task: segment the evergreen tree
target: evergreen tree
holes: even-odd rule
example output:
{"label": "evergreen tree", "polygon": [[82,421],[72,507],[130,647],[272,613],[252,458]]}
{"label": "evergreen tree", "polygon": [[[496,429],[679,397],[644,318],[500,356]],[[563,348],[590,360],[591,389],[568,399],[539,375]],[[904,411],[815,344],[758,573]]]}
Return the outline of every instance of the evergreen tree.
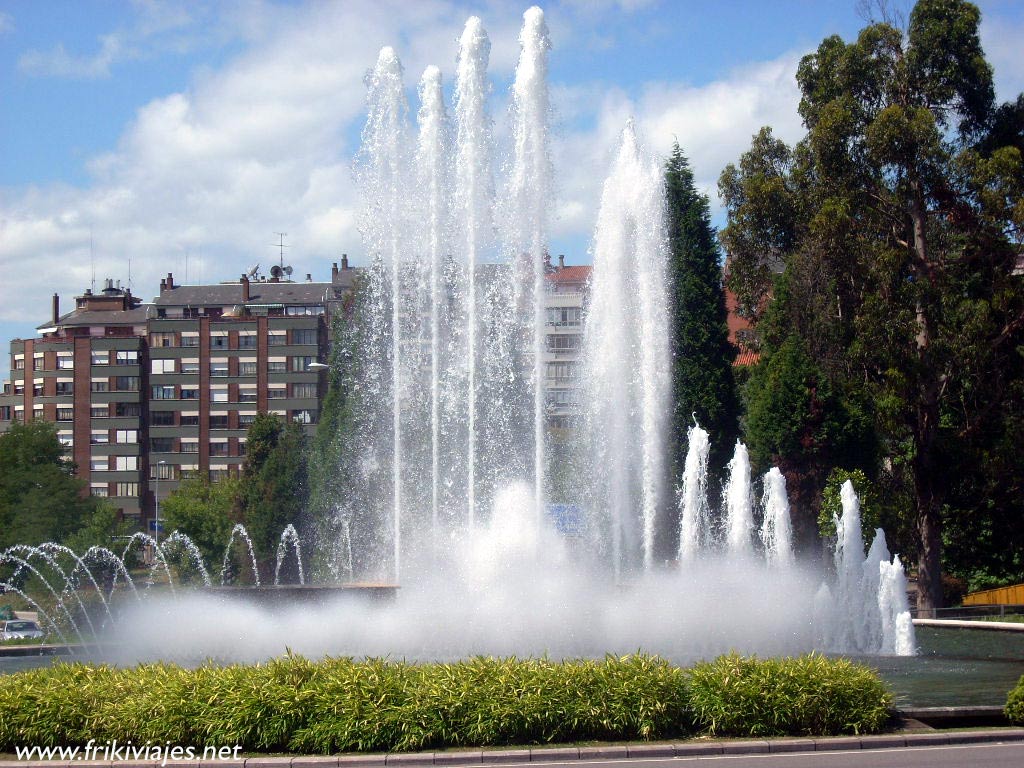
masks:
{"label": "evergreen tree", "polygon": [[739,406],[732,366],[737,351],[729,342],[719,252],[710,219],[708,198],[697,191],[689,164],[677,142],[666,165],[667,222],[670,253],[670,283],[672,287],[672,339],[674,400],[673,419],[673,448],[676,476],[681,474],[687,448],[687,431],[695,418],[709,433],[712,446],[711,466],[717,469],[726,464],[738,433]]}

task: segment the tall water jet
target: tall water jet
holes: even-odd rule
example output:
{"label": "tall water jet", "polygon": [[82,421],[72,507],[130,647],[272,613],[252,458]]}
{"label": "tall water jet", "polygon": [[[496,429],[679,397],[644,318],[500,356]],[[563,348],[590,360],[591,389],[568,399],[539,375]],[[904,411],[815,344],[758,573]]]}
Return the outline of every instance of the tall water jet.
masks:
{"label": "tall water jet", "polygon": [[680,524],[678,558],[683,563],[694,560],[707,541],[709,526],[709,508],[707,496],[707,468],[710,449],[709,434],[697,424],[688,429],[688,445],[680,491]]}
{"label": "tall water jet", "polygon": [[751,534],[754,528],[752,511],[753,501],[751,482],[749,454],[745,445],[737,439],[733,457],[728,466],[729,475],[726,490],[726,544],[729,554],[743,557],[750,554],[752,550]]}
{"label": "tall water jet", "polygon": [[390,308],[389,317],[378,317],[375,321],[387,324],[390,335],[390,396],[382,400],[391,404],[392,473],[393,576],[397,584],[401,571],[401,532],[403,500],[402,390],[401,319],[402,290],[401,285],[405,222],[402,213],[408,191],[407,183],[409,143],[408,106],[403,87],[403,70],[397,55],[390,46],[380,50],[376,65],[368,77],[368,118],[363,131],[359,167],[361,184],[366,201],[365,235],[371,254],[385,261],[387,276],[376,270],[377,280],[389,279],[389,285],[374,285],[376,314],[384,314],[385,306]]}
{"label": "tall water jet", "polygon": [[435,66],[428,66],[423,73],[419,88],[421,106],[418,115],[419,134],[416,157],[419,187],[425,197],[426,217],[426,249],[429,260],[427,275],[429,300],[430,354],[431,509],[431,529],[432,547],[437,548],[440,496],[441,406],[441,346],[442,260],[445,237],[448,197],[447,180],[448,125],[443,99],[441,71]]}
{"label": "tall water jet", "polygon": [[669,365],[666,272],[667,261],[663,211],[663,180],[661,167],[642,152],[632,121],[625,127],[612,168],[603,188],[594,241],[590,301],[584,338],[584,359],[587,386],[588,428],[592,445],[593,505],[604,512],[610,524],[613,560],[617,576],[627,554],[623,545],[636,538],[634,511],[639,511],[639,548],[643,569],[653,567],[655,517],[664,499],[664,421],[669,409]]}
{"label": "tall water jet", "polygon": [[456,216],[461,249],[465,256],[467,280],[466,312],[467,358],[467,407],[468,431],[466,457],[467,487],[467,523],[472,529],[476,518],[478,430],[477,420],[478,370],[478,303],[477,273],[479,260],[491,236],[493,197],[491,174],[491,139],[490,120],[486,109],[487,85],[486,74],[490,50],[490,41],[480,19],[474,16],[467,20],[460,41],[456,72],[455,103],[456,129]]}
{"label": "tall water jet", "polygon": [[881,614],[882,628],[882,652],[902,656],[914,655],[916,651],[916,642],[907,593],[907,581],[903,566],[898,556],[893,556],[892,560],[879,563],[879,581],[878,606]]}
{"label": "tall water jet", "polygon": [[[513,278],[517,287],[532,284],[530,331],[533,363],[532,382],[533,394],[534,500],[538,525],[542,517],[545,504],[545,427],[543,355],[545,316],[545,260],[548,232],[548,211],[551,204],[550,105],[547,81],[548,55],[551,45],[543,11],[534,5],[523,14],[524,21],[519,38],[521,50],[512,91],[514,154],[510,187],[515,230]],[[521,253],[529,254],[530,275],[523,275]]]}
{"label": "tall water jet", "polygon": [[785,477],[777,467],[773,467],[764,475],[764,489],[762,505],[764,514],[761,532],[761,540],[766,560],[772,565],[782,568],[789,567],[793,563],[792,533],[790,510]]}
{"label": "tall water jet", "polygon": [[836,587],[834,592],[836,615],[833,625],[831,641],[834,648],[856,647],[857,618],[861,613],[864,596],[861,590],[863,570],[864,547],[860,513],[860,503],[851,481],[847,480],[841,488],[842,515],[834,518],[836,537],[834,557]]}

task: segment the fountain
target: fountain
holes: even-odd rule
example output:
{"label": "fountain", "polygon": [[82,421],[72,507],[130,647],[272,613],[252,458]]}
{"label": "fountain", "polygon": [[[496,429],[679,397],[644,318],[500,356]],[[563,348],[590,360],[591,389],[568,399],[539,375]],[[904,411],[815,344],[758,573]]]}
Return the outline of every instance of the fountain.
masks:
{"label": "fountain", "polygon": [[[546,445],[544,342],[552,177],[547,59],[551,45],[541,9],[525,12],[512,99],[513,146],[506,163],[497,163],[487,102],[489,41],[481,19],[470,18],[460,39],[454,82],[454,125],[449,125],[440,69],[427,67],[419,84],[418,135],[414,140],[401,63],[395,49],[384,47],[367,79],[369,109],[356,174],[367,207],[362,228],[372,263],[360,301],[352,389],[353,457],[334,525],[344,540],[346,578],[382,584],[392,601],[351,601],[325,592],[314,604],[300,600],[301,589],[313,592],[295,527],[284,529],[277,555],[275,583],[290,550],[295,555],[299,581],[269,605],[224,595],[271,595],[275,587],[259,584],[251,543],[240,525],[232,532],[221,573],[222,584],[237,535],[247,541],[255,585],[177,591],[164,547],[183,548],[194,571],[209,585],[209,571],[179,533],[160,546],[142,533],[132,538],[115,570],[114,585],[132,548],[146,543],[154,554],[149,583],[133,600],[118,600],[118,653],[129,659],[261,659],[284,651],[442,659],[478,654],[587,656],[648,650],[682,662],[731,650],[775,654],[822,650],[849,653],[911,654],[915,649],[901,563],[890,555],[881,534],[865,556],[856,494],[846,485],[834,562],[825,567],[795,557],[784,476],[775,468],[763,477],[759,505],[746,447],[737,442],[720,515],[708,503],[709,434],[694,424],[682,478],[669,477],[667,419],[671,400],[667,268],[662,165],[647,153],[635,125],[625,125],[602,192],[595,233],[583,348],[583,413],[576,427],[575,480],[565,498],[553,498],[552,463],[561,459]],[[581,510],[579,529],[560,533],[553,511],[558,502]],[[500,205],[495,192],[495,167],[510,170]],[[168,588],[150,586],[161,569]],[[106,549],[90,555],[111,562]]]}

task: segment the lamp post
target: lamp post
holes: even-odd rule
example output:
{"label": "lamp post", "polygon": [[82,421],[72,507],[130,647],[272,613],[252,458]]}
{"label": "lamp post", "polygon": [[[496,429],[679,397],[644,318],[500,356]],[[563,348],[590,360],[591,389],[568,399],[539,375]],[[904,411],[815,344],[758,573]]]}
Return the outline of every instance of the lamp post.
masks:
{"label": "lamp post", "polygon": [[155,489],[155,517],[154,540],[159,547],[160,520],[159,517],[159,494],[161,467],[166,465],[166,461],[162,460],[158,462],[157,469]]}

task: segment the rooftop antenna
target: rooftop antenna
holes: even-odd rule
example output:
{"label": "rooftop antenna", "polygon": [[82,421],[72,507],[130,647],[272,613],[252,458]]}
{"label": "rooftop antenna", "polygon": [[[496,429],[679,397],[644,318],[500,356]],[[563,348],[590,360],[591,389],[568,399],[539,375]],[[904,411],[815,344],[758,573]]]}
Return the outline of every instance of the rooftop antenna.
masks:
{"label": "rooftop antenna", "polygon": [[128,259],[128,291],[130,294],[132,287],[131,261],[130,256]]}
{"label": "rooftop antenna", "polygon": [[91,278],[90,291],[95,292],[96,277],[95,274],[94,248],[93,233],[93,228],[90,224],[90,258]]}
{"label": "rooftop antenna", "polygon": [[279,249],[279,265],[283,271],[284,266],[283,259],[283,251],[285,247],[291,247],[284,244],[284,239],[287,235],[287,233],[281,232],[274,232],[279,238],[279,243],[275,244]]}

